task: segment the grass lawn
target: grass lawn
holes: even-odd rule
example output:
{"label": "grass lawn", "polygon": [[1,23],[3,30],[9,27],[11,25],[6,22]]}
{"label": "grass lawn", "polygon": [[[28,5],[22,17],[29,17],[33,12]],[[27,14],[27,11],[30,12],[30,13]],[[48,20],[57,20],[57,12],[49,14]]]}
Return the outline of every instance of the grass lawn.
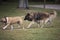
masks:
{"label": "grass lawn", "polygon": [[[50,26],[42,28],[37,28],[37,24],[31,26],[33,26],[33,27],[29,29],[23,29],[25,30],[21,29],[23,30],[16,30],[17,26],[16,28],[16,23],[13,31],[11,31],[9,27],[5,30],[2,30],[2,24],[0,22],[0,40],[60,40],[60,10],[56,10],[58,14],[56,20],[55,19],[52,26],[48,25]],[[18,9],[17,7],[17,3],[7,3],[9,4],[5,3],[2,5],[0,5],[0,18],[4,16],[21,16],[26,15],[26,13],[27,9]],[[30,8],[29,10],[41,11],[44,12],[45,11],[50,12],[54,9],[48,9],[34,8]],[[26,28],[27,26],[30,22],[27,22],[25,20],[23,26]]]}

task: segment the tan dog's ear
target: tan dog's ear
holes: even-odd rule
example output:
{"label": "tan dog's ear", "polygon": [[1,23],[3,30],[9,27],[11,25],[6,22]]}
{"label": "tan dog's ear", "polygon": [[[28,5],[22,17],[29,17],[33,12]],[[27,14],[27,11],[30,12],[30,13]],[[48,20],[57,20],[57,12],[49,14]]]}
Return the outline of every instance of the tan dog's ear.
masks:
{"label": "tan dog's ear", "polygon": [[0,22],[4,22],[5,20],[5,18],[1,18],[0,21]]}
{"label": "tan dog's ear", "polygon": [[3,18],[6,18],[8,16],[3,16]]}
{"label": "tan dog's ear", "polygon": [[6,21],[6,17],[8,16],[4,16],[1,18],[1,21],[4,21],[2,22]]}
{"label": "tan dog's ear", "polygon": [[1,23],[1,18],[0,21]]}

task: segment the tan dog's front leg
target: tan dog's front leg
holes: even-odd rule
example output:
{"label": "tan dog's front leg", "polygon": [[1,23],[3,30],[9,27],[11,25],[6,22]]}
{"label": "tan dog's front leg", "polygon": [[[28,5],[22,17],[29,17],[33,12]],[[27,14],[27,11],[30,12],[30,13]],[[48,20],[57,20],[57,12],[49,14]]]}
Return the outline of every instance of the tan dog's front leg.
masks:
{"label": "tan dog's front leg", "polygon": [[6,29],[9,24],[7,24],[7,25],[2,28],[5,29]]}

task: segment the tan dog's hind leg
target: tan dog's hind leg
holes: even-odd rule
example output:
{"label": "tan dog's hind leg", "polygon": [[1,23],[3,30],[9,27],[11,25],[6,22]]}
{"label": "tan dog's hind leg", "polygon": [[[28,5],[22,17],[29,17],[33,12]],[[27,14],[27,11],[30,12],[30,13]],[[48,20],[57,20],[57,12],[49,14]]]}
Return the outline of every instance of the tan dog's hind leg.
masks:
{"label": "tan dog's hind leg", "polygon": [[22,27],[21,26],[20,22],[19,24],[18,22],[18,28]]}

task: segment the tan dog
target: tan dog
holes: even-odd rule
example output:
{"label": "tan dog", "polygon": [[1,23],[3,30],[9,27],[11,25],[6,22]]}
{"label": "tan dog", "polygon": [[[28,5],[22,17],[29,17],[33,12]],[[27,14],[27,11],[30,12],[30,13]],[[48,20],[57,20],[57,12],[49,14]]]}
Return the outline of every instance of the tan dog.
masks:
{"label": "tan dog", "polygon": [[53,13],[43,12],[35,12],[27,13],[27,14],[24,19],[25,20],[31,21],[31,22],[28,26],[27,28],[30,28],[33,23],[34,25],[35,21],[38,25],[38,28],[40,25],[42,29],[46,23],[47,25],[47,23],[52,21],[56,16],[56,14],[57,16],[56,11],[51,12]]}
{"label": "tan dog", "polygon": [[18,16],[19,17],[2,17],[4,18],[0,19],[0,22],[4,23],[6,25],[2,28],[5,29],[10,25],[11,25],[11,29],[13,29],[13,25],[12,24],[16,23],[20,26],[23,22],[22,18]]}

